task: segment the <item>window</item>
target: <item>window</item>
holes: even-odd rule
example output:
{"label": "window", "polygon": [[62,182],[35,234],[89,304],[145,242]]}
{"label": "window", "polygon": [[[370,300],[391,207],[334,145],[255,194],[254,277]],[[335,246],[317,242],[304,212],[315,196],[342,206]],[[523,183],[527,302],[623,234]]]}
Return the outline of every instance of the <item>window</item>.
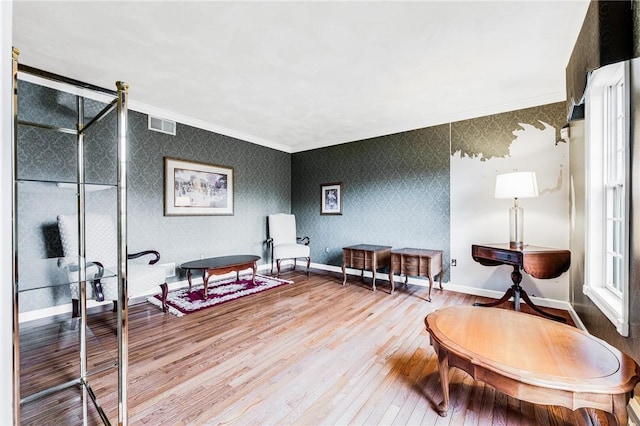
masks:
{"label": "window", "polygon": [[628,194],[629,190],[629,131],[627,118],[629,113],[628,76],[628,63],[622,62],[601,68],[591,74],[586,102],[586,183],[587,189],[586,202],[587,206],[586,219],[587,224],[586,247],[586,272],[584,292],[615,326],[621,335],[628,336],[628,318],[629,236],[628,232],[629,212]]}

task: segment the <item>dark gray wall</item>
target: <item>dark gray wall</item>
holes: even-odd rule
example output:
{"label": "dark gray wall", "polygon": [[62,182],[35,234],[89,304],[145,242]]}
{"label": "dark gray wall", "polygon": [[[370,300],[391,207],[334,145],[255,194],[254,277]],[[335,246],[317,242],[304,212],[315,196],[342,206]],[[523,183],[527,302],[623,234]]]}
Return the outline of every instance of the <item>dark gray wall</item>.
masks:
{"label": "dark gray wall", "polygon": [[[129,207],[128,211],[130,251],[136,251],[154,247],[162,251],[163,261],[183,262],[204,255],[205,257],[232,254],[255,254],[263,257],[262,262],[266,262],[266,215],[273,213],[290,211],[291,183],[291,158],[290,154],[185,125],[178,125],[176,137],[147,130],[147,116],[133,112],[130,116],[130,150]],[[230,216],[163,216],[163,162],[164,156],[232,167],[234,171],[234,214]]]}
{"label": "dark gray wall", "polygon": [[610,321],[606,317],[582,292],[585,272],[585,238],[585,148],[584,121],[571,122],[570,153],[570,167],[575,189],[575,214],[573,218],[574,226],[571,232],[572,265],[570,272],[570,291],[573,307],[590,333],[608,342],[640,362],[640,309],[636,308],[640,305],[640,185],[640,115],[640,62],[637,58],[640,54],[640,9],[637,1],[633,1],[634,33],[634,50],[636,58],[632,61],[631,72],[631,88],[632,92],[631,105],[631,177],[630,258],[630,271],[629,294],[630,311],[629,320],[630,326],[628,338],[621,336]]}
{"label": "dark gray wall", "polygon": [[[312,262],[337,266],[342,265],[342,247],[361,243],[387,245],[396,248],[406,247],[439,249],[445,252],[445,266],[449,261],[449,201],[450,187],[449,124],[432,127],[292,154],[292,212],[296,215],[299,234],[310,236]],[[320,193],[321,183],[343,182],[343,215],[320,215]]]}
{"label": "dark gray wall", "polygon": [[588,331],[608,342],[640,362],[640,309],[636,309],[640,304],[640,207],[640,188],[636,184],[640,179],[640,59],[635,59],[632,63],[632,80],[631,141],[631,181],[630,254],[629,300],[630,305],[629,324],[629,337],[624,337],[619,334],[614,326],[598,308],[583,293],[582,289],[585,273],[585,183],[586,177],[584,158],[585,148],[584,121],[571,122],[571,174],[575,188],[575,204],[574,229],[571,234],[572,267],[570,272],[572,304]]}
{"label": "dark gray wall", "polygon": [[[161,262],[182,262],[200,257],[243,253],[260,255],[266,263],[266,215],[273,213],[290,211],[291,187],[291,155],[275,150],[188,126],[178,124],[176,137],[147,130],[147,115],[129,111],[128,211],[128,249],[130,253],[146,249],[155,249],[161,253]],[[19,125],[18,176],[25,181],[18,186],[18,246],[22,283],[28,286],[26,271],[40,270],[39,277],[45,277],[52,263],[42,260],[62,256],[56,221],[57,215],[75,213],[77,208],[75,190],[57,188],[56,181],[73,182],[76,178],[76,136]],[[163,197],[163,169],[165,156],[234,167],[234,214],[230,216],[164,216]],[[77,115],[73,96],[22,81],[19,85],[19,117],[23,120],[74,128]],[[87,181],[111,185],[116,181],[116,146],[115,117],[113,113],[86,132]],[[20,308],[23,312],[70,302],[68,285],[21,293]],[[112,189],[87,193],[87,210],[111,213],[116,216],[116,189]],[[96,102],[86,102],[90,117],[104,105]]]}

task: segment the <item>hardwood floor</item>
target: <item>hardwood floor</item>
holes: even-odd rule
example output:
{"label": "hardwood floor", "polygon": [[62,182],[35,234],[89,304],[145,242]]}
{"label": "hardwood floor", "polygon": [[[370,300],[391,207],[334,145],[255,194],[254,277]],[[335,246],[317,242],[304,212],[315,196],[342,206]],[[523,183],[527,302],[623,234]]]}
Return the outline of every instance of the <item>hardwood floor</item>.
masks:
{"label": "hardwood floor", "polygon": [[[351,276],[345,287],[339,274],[320,272],[306,275],[292,270],[282,276],[296,282],[179,318],[162,312],[155,306],[145,302],[130,306],[128,410],[130,424],[169,425],[229,424],[364,425],[548,425],[599,424],[596,416],[585,418],[562,407],[532,405],[507,396],[455,369],[451,374],[451,401],[448,417],[439,417],[434,407],[441,399],[436,358],[424,325],[424,316],[441,306],[489,300],[445,290],[433,290],[431,303],[425,301],[429,289],[419,286],[400,287],[390,296],[387,282],[380,282],[376,292],[371,291],[369,284]],[[77,357],[73,343],[77,335],[68,316],[54,321],[37,321],[21,326],[22,395],[29,395],[49,385],[77,377]],[[113,425],[117,423],[117,369],[108,368],[117,357],[115,313],[107,310],[90,313],[90,370],[103,369],[88,379]],[[22,405],[22,425],[83,424],[79,386],[72,387]],[[89,424],[102,424],[90,401],[88,408]],[[569,318],[567,312],[552,311]]]}

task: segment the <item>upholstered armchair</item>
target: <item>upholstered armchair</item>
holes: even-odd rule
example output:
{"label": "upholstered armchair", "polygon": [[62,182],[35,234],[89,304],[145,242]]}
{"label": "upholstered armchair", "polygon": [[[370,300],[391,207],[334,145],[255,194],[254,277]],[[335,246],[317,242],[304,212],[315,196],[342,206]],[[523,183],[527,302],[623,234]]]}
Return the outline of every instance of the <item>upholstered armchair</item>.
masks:
{"label": "upholstered armchair", "polygon": [[[97,301],[112,300],[114,304],[114,312],[117,308],[118,292],[118,282],[115,274],[117,270],[117,234],[112,218],[107,215],[91,213],[85,213],[85,233],[87,293],[87,299],[93,298]],[[128,296],[132,297],[150,293],[158,285],[164,296],[166,292],[165,273],[163,268],[155,265],[160,260],[160,254],[156,251],[151,250],[127,255],[129,259],[134,259],[151,256],[147,264],[132,262],[127,263],[127,278]],[[57,219],[62,246],[66,262],[59,262],[69,271],[71,284],[70,288],[71,292],[73,316],[78,316],[80,291],[78,281],[78,270],[77,263],[78,250],[78,215],[59,215]],[[112,271],[105,276],[105,271]]]}
{"label": "upholstered armchair", "polygon": [[268,223],[269,237],[267,242],[271,250],[271,272],[273,275],[273,265],[275,260],[277,264],[277,274],[280,275],[281,271],[281,261],[285,259],[292,259],[294,262],[294,270],[296,266],[296,259],[301,258],[306,259],[307,265],[307,275],[309,274],[310,260],[310,256],[309,237],[296,237],[296,224],[295,215],[281,213],[268,216]]}

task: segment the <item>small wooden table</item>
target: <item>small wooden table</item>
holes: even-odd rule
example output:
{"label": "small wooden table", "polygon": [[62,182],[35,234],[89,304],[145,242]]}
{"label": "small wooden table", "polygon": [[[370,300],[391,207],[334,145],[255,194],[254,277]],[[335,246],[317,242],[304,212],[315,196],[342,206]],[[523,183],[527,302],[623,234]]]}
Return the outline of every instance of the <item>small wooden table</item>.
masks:
{"label": "small wooden table", "polygon": [[500,299],[494,302],[483,304],[477,303],[476,306],[496,306],[505,302],[514,297],[515,310],[520,311],[520,296],[535,311],[544,316],[564,323],[564,318],[553,315],[543,311],[533,303],[526,292],[520,285],[522,278],[521,269],[535,278],[546,279],[556,278],[569,269],[571,256],[568,250],[527,245],[522,248],[513,248],[507,243],[505,244],[472,244],[472,256],[474,260],[483,265],[487,266],[510,265],[514,267],[511,277],[513,284]]}
{"label": "small wooden table", "polygon": [[404,248],[391,251],[391,257],[389,275],[389,280],[391,284],[391,293],[395,291],[395,286],[393,278],[394,272],[397,271],[405,276],[405,286],[408,282],[408,276],[426,276],[429,280],[429,290],[428,301],[431,302],[431,292],[435,275],[439,275],[439,286],[442,291],[443,259],[443,250],[434,250],[410,248]]}
{"label": "small wooden table", "polygon": [[604,411],[620,425],[626,425],[628,420],[626,406],[633,393],[634,386],[640,381],[640,367],[632,358],[603,341],[577,328],[533,315],[497,308],[484,308],[469,306],[456,306],[438,310],[426,316],[425,323],[431,338],[431,343],[437,355],[443,400],[439,407],[439,414],[446,417],[449,403],[449,371],[451,367],[457,367],[469,373],[475,380],[479,380],[512,397],[536,404],[564,406],[574,411],[583,408],[592,408]]}
{"label": "small wooden table", "polygon": [[180,268],[187,270],[187,278],[189,286],[187,291],[191,292],[192,283],[191,278],[192,270],[203,270],[202,276],[204,288],[203,294],[203,298],[207,299],[208,282],[211,275],[218,275],[232,272],[236,272],[238,280],[240,271],[248,269],[253,269],[252,282],[255,283],[255,277],[257,269],[257,262],[261,256],[249,255],[234,255],[230,256],[226,256],[209,258],[191,261],[181,264]]}
{"label": "small wooden table", "polygon": [[391,249],[391,246],[372,245],[366,244],[361,244],[343,248],[343,263],[342,267],[343,277],[343,285],[345,285],[347,279],[346,268],[362,269],[362,273],[361,277],[364,277],[364,269],[372,270],[372,287],[374,292],[376,289],[376,272],[378,268],[389,266]]}

